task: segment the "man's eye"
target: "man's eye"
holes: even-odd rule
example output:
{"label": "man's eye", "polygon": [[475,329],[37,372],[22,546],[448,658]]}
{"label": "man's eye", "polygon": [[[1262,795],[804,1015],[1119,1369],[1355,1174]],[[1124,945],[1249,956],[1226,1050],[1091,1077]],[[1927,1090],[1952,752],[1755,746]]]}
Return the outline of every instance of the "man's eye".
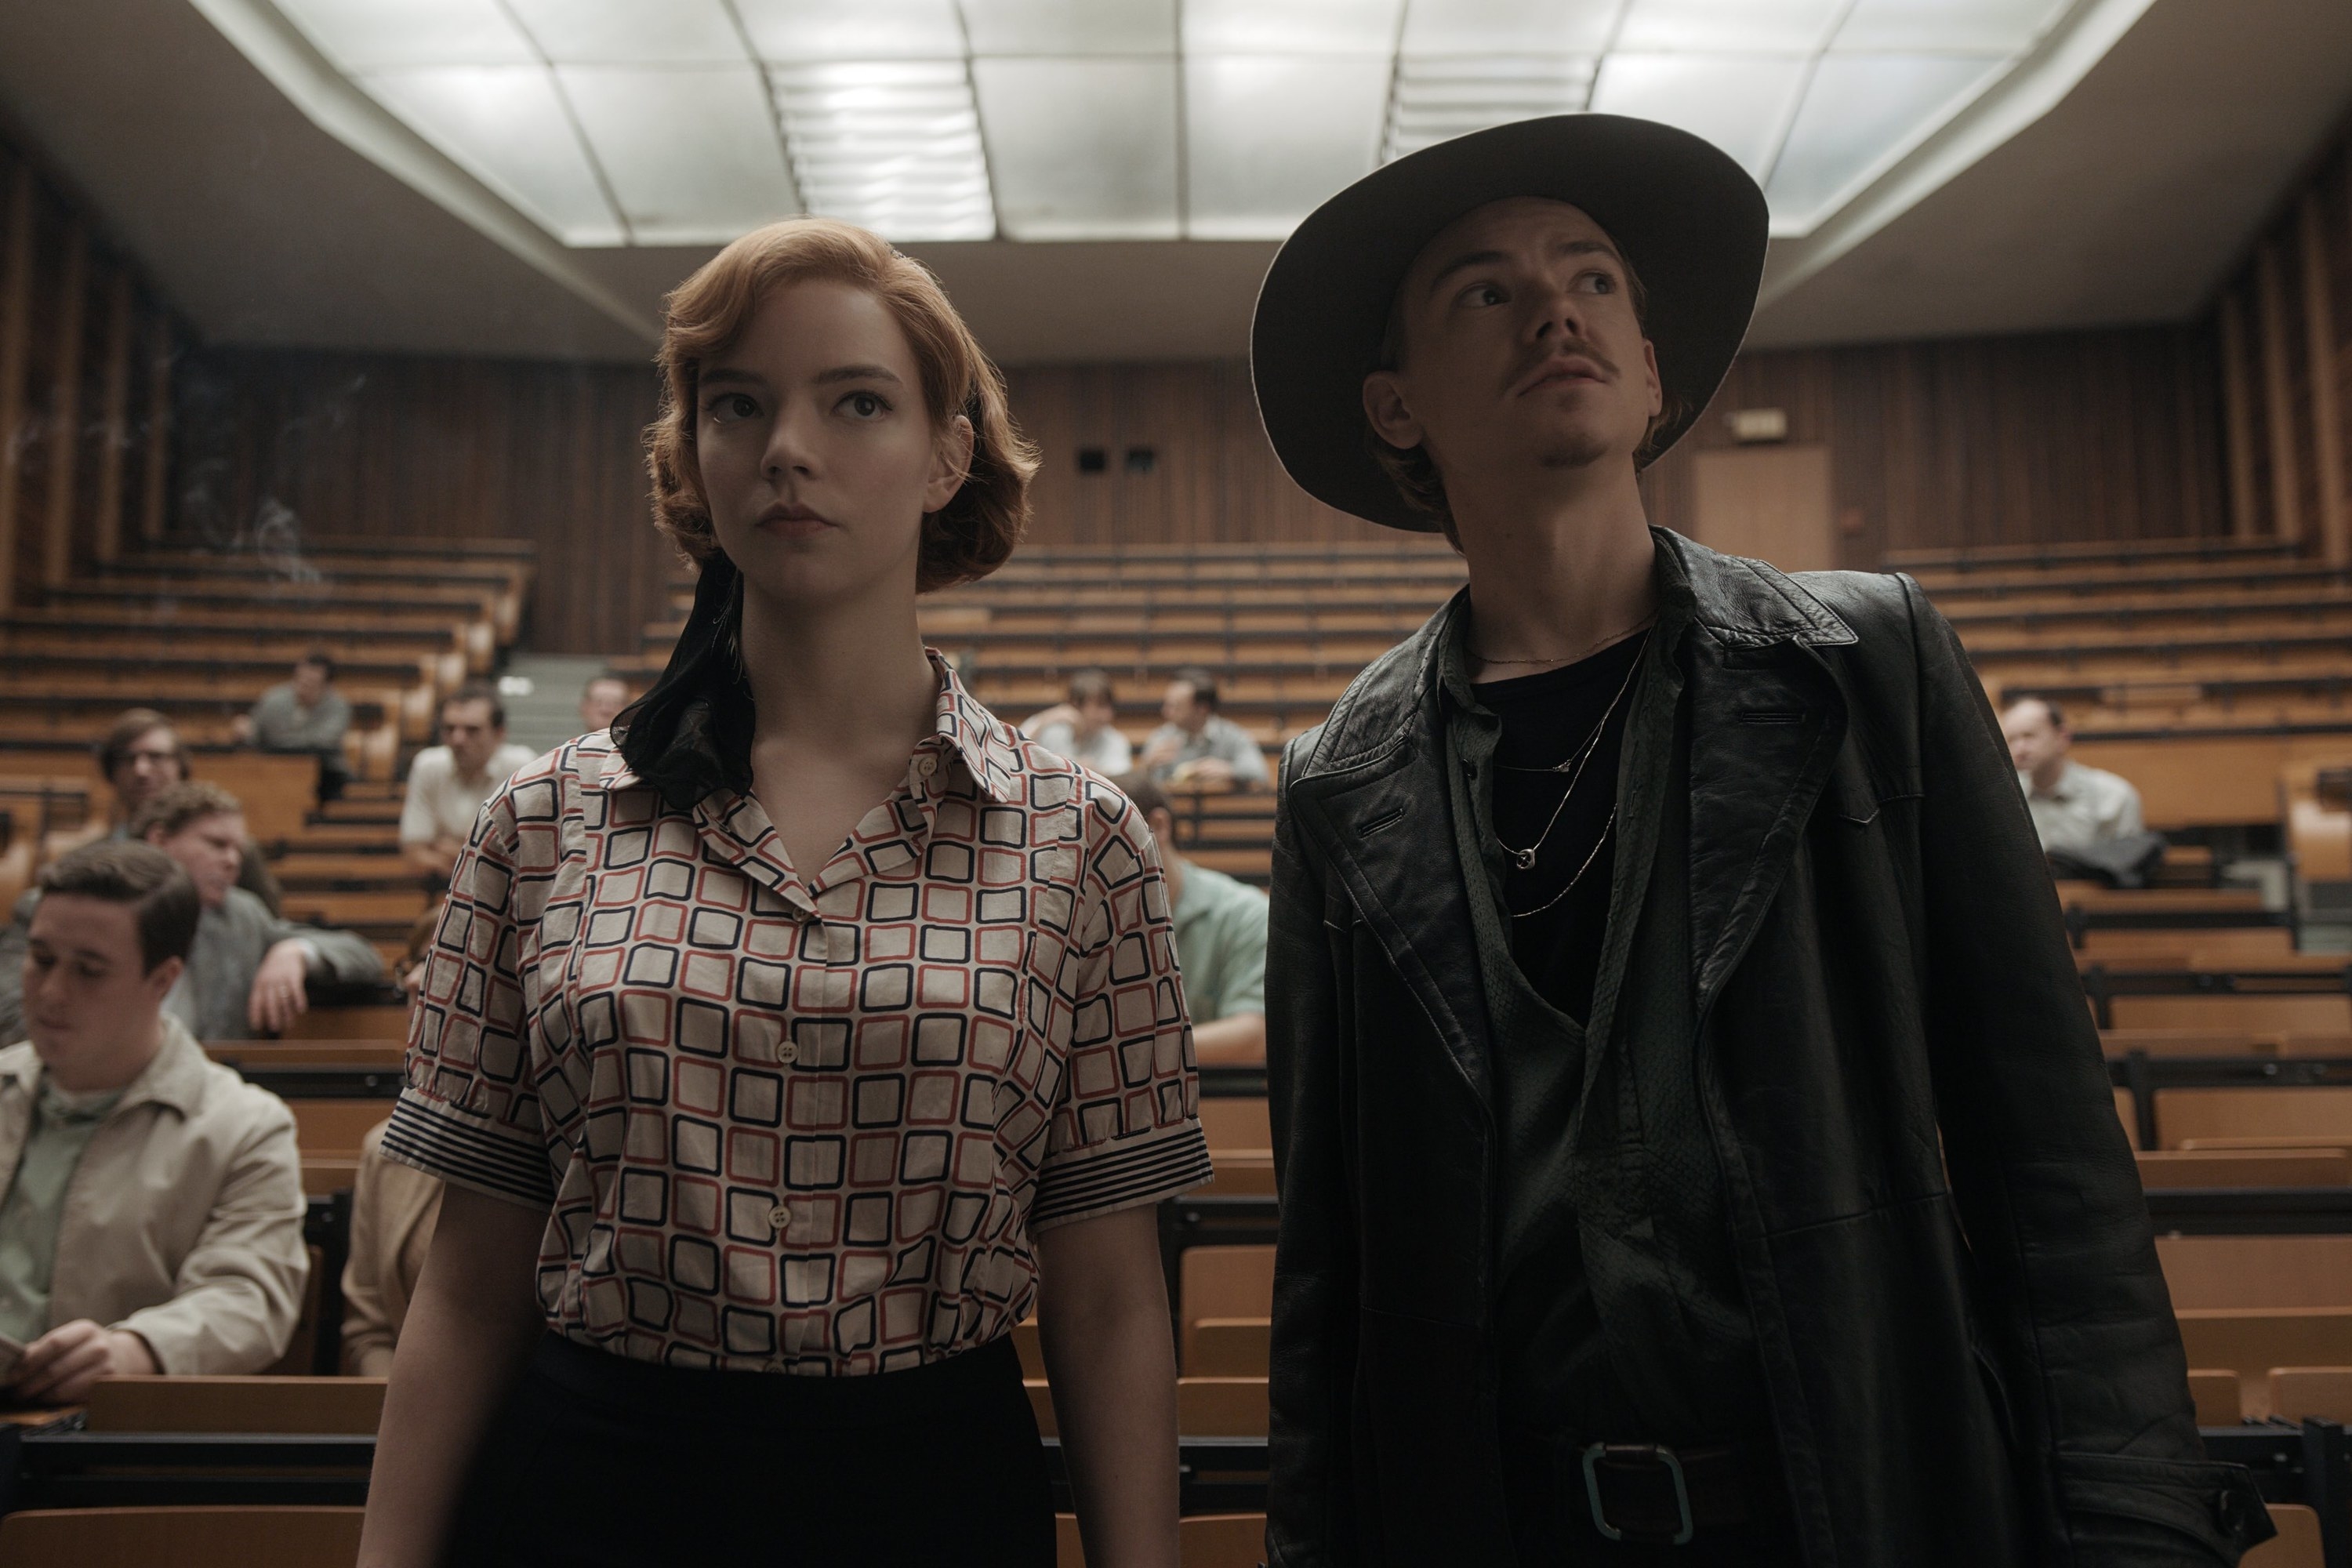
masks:
{"label": "man's eye", "polygon": [[1473,287],[1465,297],[1467,302],[1478,305],[1494,305],[1505,302],[1507,297],[1499,286],[1492,284],[1480,284]]}

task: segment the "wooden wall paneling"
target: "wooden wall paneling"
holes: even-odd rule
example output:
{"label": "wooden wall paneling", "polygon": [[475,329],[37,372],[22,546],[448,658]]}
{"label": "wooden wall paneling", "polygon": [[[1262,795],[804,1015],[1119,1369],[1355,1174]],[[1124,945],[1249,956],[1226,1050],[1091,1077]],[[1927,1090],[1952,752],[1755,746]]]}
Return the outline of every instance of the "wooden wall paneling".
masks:
{"label": "wooden wall paneling", "polygon": [[2258,250],[2254,270],[2264,389],[2265,424],[2268,436],[2272,531],[2280,538],[2299,540],[2304,537],[2296,420],[2288,354],[2290,339],[2281,249],[2274,240],[2266,239]]}
{"label": "wooden wall paneling", "polygon": [[2352,558],[2352,518],[2348,518],[2342,430],[2341,393],[2330,259],[2325,238],[2319,187],[2315,184],[2297,204],[2296,224],[2301,252],[2302,303],[2322,548],[2328,561],[2340,563]]}
{"label": "wooden wall paneling", "polygon": [[2245,309],[2242,293],[2233,288],[2223,290],[2219,307],[2231,532],[2243,539],[2262,532],[2266,521],[2261,514],[2256,489],[2254,415],[2255,401]]}
{"label": "wooden wall paneling", "polygon": [[144,434],[141,456],[141,497],[138,535],[142,543],[159,543],[166,535],[174,411],[173,363],[176,347],[173,325],[168,313],[159,309],[151,313],[146,334],[145,396],[143,412]]}
{"label": "wooden wall paneling", "polygon": [[126,473],[130,443],[130,401],[135,324],[133,277],[127,268],[117,264],[110,271],[108,289],[95,492],[92,502],[91,556],[98,563],[112,563],[120,554]]}
{"label": "wooden wall paneling", "polygon": [[15,604],[18,528],[23,507],[25,456],[31,447],[25,432],[26,380],[31,344],[37,211],[35,174],[28,163],[15,159],[8,170],[4,237],[0,235],[0,611]]}
{"label": "wooden wall paneling", "polygon": [[50,406],[46,437],[46,503],[42,520],[41,583],[46,588],[65,583],[72,566],[77,487],[80,465],[81,405],[89,245],[87,226],[78,214],[68,220],[54,310],[55,344],[50,370]]}

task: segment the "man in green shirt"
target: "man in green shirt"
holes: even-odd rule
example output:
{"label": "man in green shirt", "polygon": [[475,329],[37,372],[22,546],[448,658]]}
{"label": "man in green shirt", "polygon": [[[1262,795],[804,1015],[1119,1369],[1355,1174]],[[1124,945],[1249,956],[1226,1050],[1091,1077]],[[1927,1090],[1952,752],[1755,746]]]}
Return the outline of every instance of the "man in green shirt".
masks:
{"label": "man in green shirt", "polygon": [[1170,895],[1184,994],[1192,1026],[1196,1062],[1205,1066],[1263,1066],[1265,1059],[1265,974],[1269,907],[1265,893],[1225,874],[1188,860],[1175,850],[1174,810],[1167,795],[1148,774],[1137,773],[1116,781],[1144,816],[1160,849]]}

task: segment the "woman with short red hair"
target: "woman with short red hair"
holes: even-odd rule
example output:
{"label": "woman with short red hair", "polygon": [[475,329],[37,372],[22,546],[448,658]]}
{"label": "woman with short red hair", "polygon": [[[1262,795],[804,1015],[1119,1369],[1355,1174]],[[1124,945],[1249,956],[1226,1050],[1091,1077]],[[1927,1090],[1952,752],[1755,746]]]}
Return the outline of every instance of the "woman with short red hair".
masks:
{"label": "woman with short red hair", "polygon": [[996,721],[919,636],[917,595],[992,572],[1018,539],[1035,458],[1009,418],[1002,381],[929,273],[862,229],[803,218],[739,239],[671,295],[663,350],[664,408],[648,435],[657,521],[701,569],[694,612],[661,680],[604,735],[583,736],[520,772],[490,802],[457,870],[417,1000],[406,1081],[383,1151],[447,1183],[443,1215],[397,1350],[375,1463],[362,1563],[1053,1563],[1047,1472],[1010,1333],[1034,1306],[1090,1562],[1176,1563],[1174,1372],[1154,1207],[1209,1174],[1166,896],[1150,836],[1123,795]]}

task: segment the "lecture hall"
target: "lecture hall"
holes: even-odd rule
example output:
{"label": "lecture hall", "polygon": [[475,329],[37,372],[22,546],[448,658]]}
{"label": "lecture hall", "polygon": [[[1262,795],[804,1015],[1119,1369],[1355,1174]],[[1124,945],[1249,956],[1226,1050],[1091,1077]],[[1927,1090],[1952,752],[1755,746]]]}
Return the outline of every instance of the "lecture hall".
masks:
{"label": "lecture hall", "polygon": [[2344,0],[0,0],[0,1562],[10,1568],[764,1564],[781,1568],[2352,1568],[2352,6]]}

